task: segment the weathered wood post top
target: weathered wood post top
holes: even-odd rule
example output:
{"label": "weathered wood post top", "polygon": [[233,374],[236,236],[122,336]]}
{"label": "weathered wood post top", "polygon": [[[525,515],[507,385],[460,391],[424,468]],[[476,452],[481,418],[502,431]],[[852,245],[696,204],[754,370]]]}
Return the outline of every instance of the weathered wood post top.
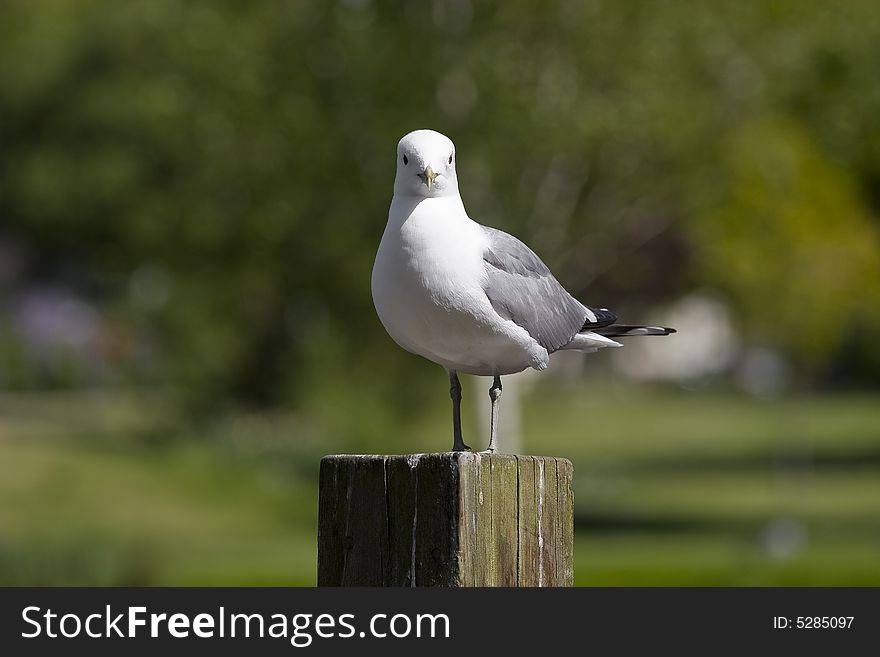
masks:
{"label": "weathered wood post top", "polygon": [[322,458],[320,472],[318,551],[318,586],[572,586],[573,515],[572,464],[562,458],[463,452],[445,452],[413,455],[335,455]]}

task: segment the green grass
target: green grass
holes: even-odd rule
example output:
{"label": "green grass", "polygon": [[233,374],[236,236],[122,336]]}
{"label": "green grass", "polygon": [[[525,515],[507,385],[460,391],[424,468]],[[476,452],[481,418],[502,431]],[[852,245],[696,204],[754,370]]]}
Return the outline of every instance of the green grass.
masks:
{"label": "green grass", "polygon": [[579,532],[576,536],[575,572],[577,585],[604,586],[632,585],[637,586],[671,585],[678,586],[880,586],[880,570],[878,566],[878,540],[858,540],[846,535],[835,537],[830,535],[809,537],[802,549],[785,559],[774,558],[764,550],[757,535],[728,536],[723,533],[708,533],[662,534],[634,532],[595,536],[587,532]]}
{"label": "green grass", "polygon": [[[122,584],[134,576],[150,583],[309,583],[314,575],[315,546],[304,528],[313,522],[314,491],[298,481],[286,481],[279,475],[255,464],[237,463],[211,445],[186,445],[180,448],[119,451],[56,443],[5,439],[0,442],[0,558],[4,583],[39,583],[88,584],[96,575],[103,583]],[[52,567],[43,574],[40,561],[52,563],[84,562],[81,569]]]}
{"label": "green grass", "polygon": [[[538,388],[525,400],[524,433],[528,452],[569,456],[576,473],[576,581],[584,585],[880,585],[880,398],[869,396],[815,396],[759,402],[734,395],[626,389],[559,388],[549,383]],[[0,584],[314,584],[317,462],[323,452],[335,451],[325,429],[307,416],[234,414],[195,426],[185,423],[168,399],[128,392],[0,397]],[[389,451],[427,451],[448,443],[448,410],[441,399],[387,441]]]}

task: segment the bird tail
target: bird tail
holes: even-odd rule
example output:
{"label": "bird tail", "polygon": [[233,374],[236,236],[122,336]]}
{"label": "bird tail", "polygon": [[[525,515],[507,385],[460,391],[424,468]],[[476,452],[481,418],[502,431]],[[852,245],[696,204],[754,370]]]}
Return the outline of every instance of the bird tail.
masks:
{"label": "bird tail", "polygon": [[614,324],[591,329],[593,332],[606,337],[622,337],[652,335],[668,335],[676,333],[676,329],[667,327]]}
{"label": "bird tail", "polygon": [[598,351],[598,349],[609,347],[620,347],[624,345],[608,337],[601,335],[594,331],[583,331],[576,334],[569,343],[561,348],[563,350],[573,350],[585,353],[592,353]]}
{"label": "bird tail", "polygon": [[593,321],[588,320],[581,329],[567,345],[560,348],[564,350],[574,350],[586,353],[594,352],[602,348],[624,346],[611,338],[647,335],[667,335],[676,333],[676,329],[665,327],[617,324],[617,315],[605,308],[589,308],[595,317]]}

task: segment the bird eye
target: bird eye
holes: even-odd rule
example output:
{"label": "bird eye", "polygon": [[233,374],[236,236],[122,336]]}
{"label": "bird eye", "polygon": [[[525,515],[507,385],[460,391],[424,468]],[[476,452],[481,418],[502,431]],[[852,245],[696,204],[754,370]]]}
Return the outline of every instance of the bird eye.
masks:
{"label": "bird eye", "polygon": [[453,160],[453,156],[452,153],[449,157],[448,162],[448,164],[452,164]]}
{"label": "bird eye", "polygon": [[403,159],[402,157],[403,163],[404,165],[408,165],[408,159],[406,155],[403,155]]}

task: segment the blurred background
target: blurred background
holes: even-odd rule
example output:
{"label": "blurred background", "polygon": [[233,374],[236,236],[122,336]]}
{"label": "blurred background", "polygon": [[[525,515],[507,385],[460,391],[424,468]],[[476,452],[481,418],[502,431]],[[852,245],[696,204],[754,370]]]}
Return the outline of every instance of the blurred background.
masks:
{"label": "blurred background", "polygon": [[[81,0],[1,0],[0,5],[0,584],[314,584],[318,459],[326,453],[440,451],[451,444],[448,387],[443,370],[394,346],[375,317],[369,290],[370,271],[391,198],[397,140],[412,128],[433,127],[457,141],[462,194],[471,217],[520,236],[537,250],[569,290],[589,304],[613,307],[624,320],[677,325],[680,334],[590,356],[556,356],[550,371],[523,378],[505,401],[517,414],[506,426],[524,452],[570,457],[576,472],[576,581],[582,585],[880,585],[880,6],[870,0],[839,5],[814,0],[696,3],[583,1],[403,2],[298,0],[272,3]],[[487,404],[488,379],[465,378],[467,440],[478,447],[488,438],[476,407]]]}

